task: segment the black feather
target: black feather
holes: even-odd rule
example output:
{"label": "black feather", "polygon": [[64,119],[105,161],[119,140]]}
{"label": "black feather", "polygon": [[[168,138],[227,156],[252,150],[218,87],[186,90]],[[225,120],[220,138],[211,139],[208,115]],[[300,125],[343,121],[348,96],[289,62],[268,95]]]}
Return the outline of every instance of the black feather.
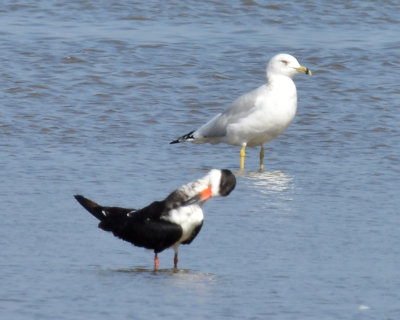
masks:
{"label": "black feather", "polygon": [[152,249],[157,253],[173,245],[182,235],[182,229],[179,225],[160,219],[161,216],[165,210],[165,201],[156,201],[144,208],[139,210],[117,207],[104,207],[80,195],[75,195],[76,200],[87,210],[94,216],[100,220],[99,227],[104,230],[112,232],[116,236],[137,246]]}
{"label": "black feather", "polygon": [[185,141],[194,139],[193,133],[195,132],[193,131],[189,132],[189,133],[182,136],[177,139],[170,142],[170,144],[173,144],[183,142]]}

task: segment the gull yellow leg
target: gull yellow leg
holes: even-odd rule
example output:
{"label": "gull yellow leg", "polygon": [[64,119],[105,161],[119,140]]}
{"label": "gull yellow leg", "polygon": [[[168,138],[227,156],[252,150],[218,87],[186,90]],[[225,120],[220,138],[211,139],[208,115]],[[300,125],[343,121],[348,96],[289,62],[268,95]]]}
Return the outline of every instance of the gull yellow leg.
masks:
{"label": "gull yellow leg", "polygon": [[261,172],[263,171],[263,167],[264,153],[264,146],[261,146],[260,153],[260,166],[259,171]]}
{"label": "gull yellow leg", "polygon": [[246,152],[245,154],[246,145],[244,144],[241,149],[240,154],[241,159],[240,162],[240,171],[243,171],[244,169],[244,164],[245,158]]}

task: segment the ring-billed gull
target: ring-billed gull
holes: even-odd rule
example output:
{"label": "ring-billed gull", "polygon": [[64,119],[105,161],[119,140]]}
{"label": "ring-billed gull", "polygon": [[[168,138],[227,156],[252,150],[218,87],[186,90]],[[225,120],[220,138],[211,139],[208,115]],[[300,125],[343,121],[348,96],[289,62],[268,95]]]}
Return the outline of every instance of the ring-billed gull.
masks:
{"label": "ring-billed gull", "polygon": [[263,171],[264,145],[279,135],[289,126],[295,115],[297,107],[297,97],[296,86],[291,78],[297,73],[304,73],[311,76],[311,71],[307,68],[300,65],[296,58],[288,54],[279,54],[270,59],[266,69],[267,83],[254,90],[241,96],[232,103],[225,111],[217,115],[208,122],[199,128],[170,142],[171,144],[188,141],[196,143],[224,143],[241,146],[240,157],[240,171],[244,170],[244,163],[246,146],[255,147],[260,145],[260,171]]}

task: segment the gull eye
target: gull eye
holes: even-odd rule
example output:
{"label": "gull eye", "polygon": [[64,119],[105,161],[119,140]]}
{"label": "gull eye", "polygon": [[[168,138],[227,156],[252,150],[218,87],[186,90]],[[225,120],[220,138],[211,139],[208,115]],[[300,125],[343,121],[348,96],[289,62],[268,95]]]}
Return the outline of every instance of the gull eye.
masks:
{"label": "gull eye", "polygon": [[289,62],[286,60],[281,60],[281,61],[284,65],[288,65]]}

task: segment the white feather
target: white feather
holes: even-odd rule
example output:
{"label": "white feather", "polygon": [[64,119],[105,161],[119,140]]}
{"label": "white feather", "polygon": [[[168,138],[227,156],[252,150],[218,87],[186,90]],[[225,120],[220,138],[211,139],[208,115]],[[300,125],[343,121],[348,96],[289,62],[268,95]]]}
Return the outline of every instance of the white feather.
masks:
{"label": "white feather", "polygon": [[192,234],[196,227],[201,224],[204,219],[202,208],[196,204],[197,205],[184,206],[171,210],[167,216],[163,216],[162,219],[180,225],[182,228],[182,235],[178,242],[178,244],[188,239]]}
{"label": "white feather", "polygon": [[212,169],[206,176],[195,181],[185,185],[179,188],[178,190],[184,193],[190,198],[196,195],[200,192],[207,188],[211,183],[212,187],[212,196],[218,196],[219,194],[219,187],[222,175],[221,170],[216,169]]}

